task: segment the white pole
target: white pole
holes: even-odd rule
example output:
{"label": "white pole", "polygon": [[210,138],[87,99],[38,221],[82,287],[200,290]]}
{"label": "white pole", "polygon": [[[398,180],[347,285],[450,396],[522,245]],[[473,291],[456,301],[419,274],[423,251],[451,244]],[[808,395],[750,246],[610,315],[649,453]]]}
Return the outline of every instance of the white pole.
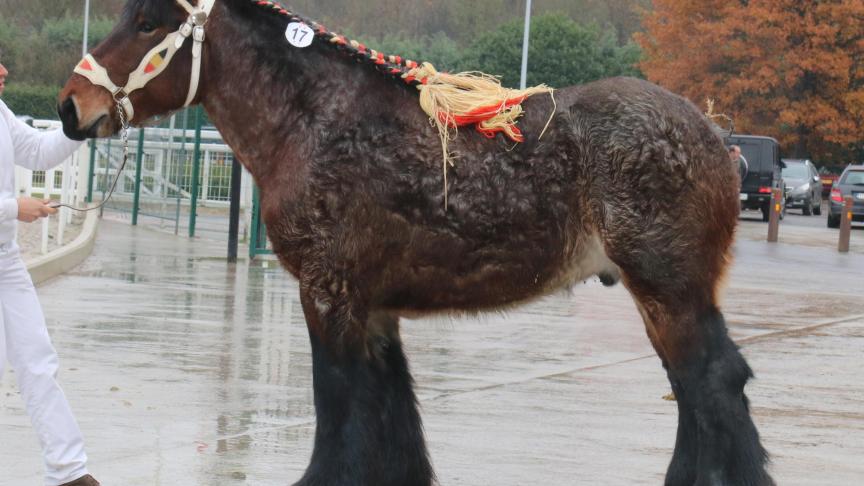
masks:
{"label": "white pole", "polygon": [[90,0],[85,0],[84,25],[84,29],[82,47],[82,58],[87,55],[88,47],[88,42],[89,20],[89,6]]}
{"label": "white pole", "polygon": [[[70,202],[68,199],[68,183],[71,169],[70,164],[70,159],[64,160],[62,167],[62,174],[60,192],[60,202],[66,204]],[[66,212],[67,208],[61,207],[58,213],[58,226],[55,244],[59,246],[63,246],[63,241],[66,222]]]}
{"label": "white pole", "polygon": [[528,53],[530,34],[531,9],[532,1],[530,0],[526,0],[526,6],[525,21],[523,39],[523,46],[521,72],[520,89],[526,89],[527,77]]}
{"label": "white pole", "polygon": [[48,251],[49,227],[49,221],[50,217],[44,217],[41,222],[42,224],[41,247],[41,254],[46,254]]}

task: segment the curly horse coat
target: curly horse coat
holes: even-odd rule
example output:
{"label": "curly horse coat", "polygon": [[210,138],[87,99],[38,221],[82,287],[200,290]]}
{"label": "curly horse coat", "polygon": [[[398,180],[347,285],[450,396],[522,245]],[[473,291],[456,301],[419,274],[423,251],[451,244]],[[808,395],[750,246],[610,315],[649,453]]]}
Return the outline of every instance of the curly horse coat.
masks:
{"label": "curly horse coat", "polygon": [[[218,0],[206,20],[199,85],[190,102],[201,104],[261,189],[262,213],[274,251],[283,265],[298,281],[312,349],[317,426],[312,461],[298,485],[424,486],[434,482],[408,366],[399,337],[399,316],[447,312],[477,312],[498,309],[535,299],[598,274],[606,285],[621,280],[632,294],[679,402],[678,435],[665,483],[670,486],[773,485],[743,389],[752,372],[727,333],[716,295],[729,262],[738,211],[737,176],[722,144],[698,110],[686,100],[645,81],[620,77],[555,91],[555,102],[543,94],[525,100],[519,124],[525,141],[515,145],[503,135],[492,138],[464,129],[448,145],[456,163],[449,170],[445,207],[439,134],[418,105],[417,88],[386,73],[370,52],[332,41],[334,35],[316,27],[316,42],[302,49],[284,43],[287,23],[304,20],[266,1]],[[180,0],[129,0],[118,26],[92,53],[114,84],[126,80],[146,54],[188,19]],[[67,135],[77,139],[111,135],[121,128],[112,94],[75,73],[60,94],[59,109]],[[183,107],[194,58],[187,42],[160,75],[128,96],[136,108],[131,122],[138,124]],[[544,135],[539,137],[551,113],[555,114]]]}

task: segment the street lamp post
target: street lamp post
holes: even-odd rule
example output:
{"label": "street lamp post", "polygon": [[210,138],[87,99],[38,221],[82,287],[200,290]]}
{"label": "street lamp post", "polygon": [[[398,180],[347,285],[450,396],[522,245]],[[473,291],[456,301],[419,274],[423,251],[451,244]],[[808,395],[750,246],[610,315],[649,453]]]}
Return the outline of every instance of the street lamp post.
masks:
{"label": "street lamp post", "polygon": [[90,0],[85,0],[84,23],[84,29],[82,45],[82,58],[87,55],[88,47],[88,41],[89,19],[89,8]]}
{"label": "street lamp post", "polygon": [[526,0],[526,8],[523,41],[523,46],[521,70],[520,89],[526,89],[527,79],[528,51],[530,35],[531,6],[533,2],[530,0]]}

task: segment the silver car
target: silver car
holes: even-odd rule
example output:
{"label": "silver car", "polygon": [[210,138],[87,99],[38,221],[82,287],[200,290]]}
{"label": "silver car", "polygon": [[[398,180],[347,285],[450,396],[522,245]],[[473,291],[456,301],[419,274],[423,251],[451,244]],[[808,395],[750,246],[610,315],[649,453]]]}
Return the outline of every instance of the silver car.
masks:
{"label": "silver car", "polygon": [[830,228],[835,228],[839,227],[843,212],[844,200],[847,195],[853,197],[852,222],[864,221],[864,165],[853,165],[846,168],[841,176],[835,183],[830,195],[830,202],[831,206],[826,225]]}
{"label": "silver car", "polygon": [[802,209],[803,214],[808,216],[814,214],[821,215],[821,200],[822,186],[821,179],[813,163],[806,159],[782,159],[786,167],[782,169],[782,176],[787,188],[786,197],[786,209]]}

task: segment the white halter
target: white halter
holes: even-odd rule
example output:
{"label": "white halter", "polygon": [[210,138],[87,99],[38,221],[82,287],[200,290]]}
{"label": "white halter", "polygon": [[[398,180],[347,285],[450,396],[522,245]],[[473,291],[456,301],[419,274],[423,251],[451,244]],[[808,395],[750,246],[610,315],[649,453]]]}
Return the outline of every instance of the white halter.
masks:
{"label": "white halter", "polygon": [[192,65],[188,95],[183,106],[188,106],[196,96],[200,78],[202,45],[205,39],[204,26],[216,0],[201,0],[199,6],[193,6],[186,0],[174,0],[189,13],[188,19],[180,26],[179,30],[168,34],[162,42],[148,52],[138,66],[129,76],[126,86],[118,87],[111,80],[106,69],[99,64],[91,54],[86,54],[73,71],[83,76],[96,85],[106,88],[115,100],[123,109],[130,122],[134,116],[134,109],[129,96],[133,91],[141,88],[165,70],[176,52],[180,49],[187,38],[191,36],[193,40],[192,53]]}

